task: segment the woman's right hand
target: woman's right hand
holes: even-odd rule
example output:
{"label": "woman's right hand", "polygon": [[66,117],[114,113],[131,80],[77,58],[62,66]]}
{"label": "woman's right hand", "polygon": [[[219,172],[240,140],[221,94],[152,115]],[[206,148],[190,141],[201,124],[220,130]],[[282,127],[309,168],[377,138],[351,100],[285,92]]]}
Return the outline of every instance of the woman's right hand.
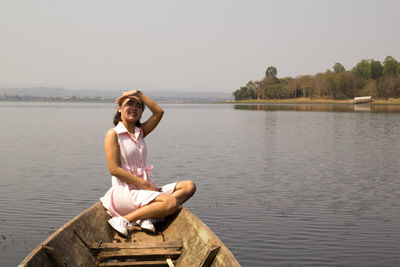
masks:
{"label": "woman's right hand", "polygon": [[159,191],[159,190],[156,185],[153,184],[147,181],[143,186],[143,189],[153,191]]}
{"label": "woman's right hand", "polygon": [[138,90],[133,89],[133,90],[122,92],[122,95],[115,100],[115,103],[118,104],[125,98],[129,96],[137,95],[139,94]]}

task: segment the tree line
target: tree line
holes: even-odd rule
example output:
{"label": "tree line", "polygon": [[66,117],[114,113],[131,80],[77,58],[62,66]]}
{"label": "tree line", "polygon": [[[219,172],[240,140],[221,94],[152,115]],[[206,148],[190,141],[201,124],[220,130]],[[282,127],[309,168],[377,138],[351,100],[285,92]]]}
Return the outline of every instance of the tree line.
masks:
{"label": "tree line", "polygon": [[319,73],[313,76],[309,75],[299,76],[295,78],[290,77],[280,78],[277,77],[277,69],[271,66],[266,69],[265,77],[259,81],[250,81],[244,86],[232,93],[236,100],[261,99],[285,99],[303,97],[314,99],[333,99],[338,100],[343,99],[347,99],[359,96],[371,96],[375,98],[381,98],[400,97],[400,62],[388,55],[383,62],[373,59],[369,60],[363,59],[351,70],[346,70],[342,64],[338,63],[334,64],[332,70],[328,70],[323,73]]}

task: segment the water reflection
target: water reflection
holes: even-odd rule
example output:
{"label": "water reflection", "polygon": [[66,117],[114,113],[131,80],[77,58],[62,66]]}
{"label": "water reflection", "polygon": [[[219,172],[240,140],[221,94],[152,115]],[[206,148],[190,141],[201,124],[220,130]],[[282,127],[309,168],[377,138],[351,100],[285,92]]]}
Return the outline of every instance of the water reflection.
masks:
{"label": "water reflection", "polygon": [[400,113],[400,105],[382,105],[360,104],[357,105],[351,104],[291,104],[235,104],[233,109],[249,110],[272,111],[311,111],[334,112],[362,112],[385,113]]}

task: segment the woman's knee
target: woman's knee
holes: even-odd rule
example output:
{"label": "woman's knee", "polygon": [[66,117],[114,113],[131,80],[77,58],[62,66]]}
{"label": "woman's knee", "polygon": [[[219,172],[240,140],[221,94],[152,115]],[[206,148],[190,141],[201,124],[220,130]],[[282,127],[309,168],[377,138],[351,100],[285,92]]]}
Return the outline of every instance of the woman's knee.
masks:
{"label": "woman's knee", "polygon": [[192,196],[196,191],[196,184],[191,180],[185,180],[187,181],[183,181],[183,187],[186,193],[190,196]]}
{"label": "woman's knee", "polygon": [[163,194],[158,197],[158,200],[163,202],[165,211],[170,212],[168,213],[172,212],[171,213],[177,210],[179,206],[175,197]]}

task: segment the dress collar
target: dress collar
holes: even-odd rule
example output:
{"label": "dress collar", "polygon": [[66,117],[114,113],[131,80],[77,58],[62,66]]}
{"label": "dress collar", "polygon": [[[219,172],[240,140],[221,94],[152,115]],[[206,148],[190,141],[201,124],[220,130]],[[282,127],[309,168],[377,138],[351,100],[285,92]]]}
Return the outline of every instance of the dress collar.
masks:
{"label": "dress collar", "polygon": [[[120,121],[114,129],[118,135],[124,133],[128,133],[126,134],[130,135],[128,131],[122,122]],[[136,140],[140,135],[144,136],[143,135],[142,129],[136,126],[135,125],[134,131],[134,133]]]}

